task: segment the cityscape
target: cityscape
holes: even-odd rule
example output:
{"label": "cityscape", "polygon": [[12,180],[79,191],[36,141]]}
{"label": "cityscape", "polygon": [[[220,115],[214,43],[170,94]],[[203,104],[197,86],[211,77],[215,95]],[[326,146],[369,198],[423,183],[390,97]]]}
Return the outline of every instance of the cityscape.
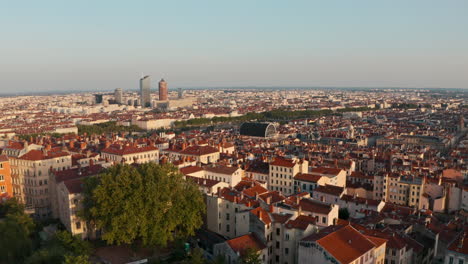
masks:
{"label": "cityscape", "polygon": [[[361,17],[329,24],[331,33],[316,29],[308,10],[315,8],[314,14],[324,13],[322,19],[336,11],[345,12],[347,5],[315,2],[294,4],[262,2],[269,11],[252,6],[241,15],[241,6],[218,3],[180,6],[172,3],[148,2],[145,11],[128,4],[117,3],[102,17],[98,11],[107,10],[107,4],[53,4],[46,0],[43,6],[26,7],[26,12],[41,10],[37,21],[52,26],[36,42],[26,44],[6,31],[1,33],[12,38],[5,42],[11,51],[0,64],[0,87],[0,263],[131,264],[156,263],[235,264],[468,264],[468,63],[468,38],[458,29],[468,25],[465,1],[450,1],[422,7],[424,12],[400,25],[387,17],[390,7],[382,3],[357,3]],[[334,34],[340,44],[321,47],[301,45],[310,41],[303,33],[305,24],[321,38]],[[391,31],[407,33],[407,43],[380,50],[374,39],[385,41]],[[134,46],[132,37],[137,25],[157,27]],[[317,66],[301,60],[316,49],[322,52],[336,52],[336,58],[315,56]],[[434,41],[418,50],[410,48],[424,40],[426,35],[447,36],[447,43]],[[87,56],[81,53],[88,43],[73,44],[86,35],[98,47],[109,45],[97,51],[89,48]],[[49,31],[62,32],[64,54],[47,36]],[[346,26],[348,22],[354,25],[359,41],[332,25]],[[1,20],[9,22],[23,6],[12,4]],[[285,40],[279,44],[257,44],[279,34],[284,34]],[[421,5],[395,1],[403,14]],[[425,27],[437,14],[446,19],[437,27]],[[214,20],[200,17],[197,8],[214,11]],[[187,17],[188,21],[165,21],[168,15]],[[166,60],[166,55],[177,61],[182,57],[191,68]],[[354,42],[371,44],[348,53]],[[155,22],[150,14],[159,4],[161,14]],[[179,41],[171,31],[189,34],[184,41]],[[371,34],[373,20],[383,29]],[[130,20],[128,29],[119,18],[123,14]],[[13,28],[25,30],[21,22],[10,22]],[[151,52],[163,54],[155,64]],[[131,60],[122,59],[131,45]],[[72,58],[69,69],[59,61]],[[286,22],[278,24],[277,17],[284,13]],[[150,48],[154,35],[158,36],[155,49]],[[408,28],[417,28],[419,34],[411,35]],[[106,28],[95,36],[92,28]],[[376,58],[371,64],[365,59],[371,54]],[[29,73],[16,78],[20,68]],[[83,68],[81,58],[91,59]],[[375,20],[377,9],[384,18]],[[267,27],[256,31],[257,22]],[[291,45],[289,36],[300,44]],[[36,36],[34,29],[24,31]],[[70,30],[59,22],[71,25]],[[348,39],[337,38],[344,33]]]}

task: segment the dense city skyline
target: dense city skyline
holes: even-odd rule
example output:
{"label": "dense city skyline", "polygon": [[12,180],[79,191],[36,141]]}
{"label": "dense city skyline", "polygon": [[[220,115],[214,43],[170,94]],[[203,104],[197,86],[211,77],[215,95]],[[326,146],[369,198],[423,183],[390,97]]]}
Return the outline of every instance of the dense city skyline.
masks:
{"label": "dense city skyline", "polygon": [[79,90],[88,91],[111,91],[119,87],[126,89],[138,89],[138,79],[141,73],[168,80],[172,89],[179,87],[307,86],[358,87],[467,88],[468,37],[466,33],[468,22],[466,1],[393,1],[389,3],[370,1],[343,3],[316,1],[300,1],[293,4],[279,1],[222,3],[213,1],[174,3],[158,1],[143,1],[138,4],[112,1],[67,3],[57,1],[23,4],[10,2],[0,10],[2,42],[2,59],[0,63],[0,93]]}

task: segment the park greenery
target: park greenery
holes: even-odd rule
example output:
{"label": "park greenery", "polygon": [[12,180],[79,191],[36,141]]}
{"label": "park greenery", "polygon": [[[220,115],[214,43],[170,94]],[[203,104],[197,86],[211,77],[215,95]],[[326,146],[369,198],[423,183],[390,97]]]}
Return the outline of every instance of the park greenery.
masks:
{"label": "park greenery", "polygon": [[143,130],[137,126],[133,125],[129,126],[116,125],[118,124],[114,121],[110,121],[110,122],[101,123],[92,125],[77,125],[79,134],[82,135],[85,133],[88,135],[98,134],[96,135],[113,133],[128,132],[142,132]]}
{"label": "park greenery", "polygon": [[202,126],[206,125],[224,123],[238,123],[252,121],[281,121],[298,119],[307,118],[313,118],[323,116],[338,115],[344,112],[353,112],[366,111],[373,110],[373,108],[363,107],[357,108],[347,108],[337,109],[336,111],[330,110],[303,110],[295,111],[280,109],[269,111],[257,113],[248,113],[244,115],[231,117],[196,118],[187,120],[179,121],[174,122],[174,128],[180,128]]}
{"label": "park greenery", "polygon": [[137,167],[125,164],[120,164],[112,167],[98,177],[87,178],[84,185],[84,195],[82,216],[97,229],[104,231],[101,238],[109,244],[125,244],[129,245],[140,244],[145,247],[166,247],[169,242],[179,239],[184,239],[195,234],[195,232],[203,223],[202,217],[205,210],[203,198],[198,186],[191,181],[186,181],[177,169],[170,165],[158,165],[154,163],[146,163]]}

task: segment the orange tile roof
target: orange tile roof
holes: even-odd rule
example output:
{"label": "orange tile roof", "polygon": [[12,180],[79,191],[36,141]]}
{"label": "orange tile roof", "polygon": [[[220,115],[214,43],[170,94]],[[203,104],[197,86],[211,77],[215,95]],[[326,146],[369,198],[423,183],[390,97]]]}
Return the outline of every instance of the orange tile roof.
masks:
{"label": "orange tile roof", "polygon": [[317,183],[322,177],[323,176],[310,174],[299,173],[293,178],[296,180],[302,181],[313,182]]}
{"label": "orange tile roof", "polygon": [[120,146],[113,145],[109,147],[102,150],[101,152],[117,155],[121,156],[126,155],[146,152],[158,150],[158,148],[153,146],[138,147],[130,146],[122,146],[122,148],[120,148]]}
{"label": "orange tile roof", "polygon": [[35,161],[49,159],[67,156],[71,156],[70,154],[62,151],[49,151],[46,155],[43,151],[39,150],[30,150],[30,151],[20,157],[21,158],[18,159]]}
{"label": "orange tile roof", "polygon": [[255,215],[267,225],[271,223],[272,221],[267,211],[265,210],[261,207],[254,208],[256,209],[251,210],[251,214],[252,213]]}
{"label": "orange tile roof", "polygon": [[331,206],[327,204],[317,201],[309,199],[301,199],[299,203],[299,204],[304,211],[313,212],[321,214],[328,214],[331,210]]}
{"label": "orange tile roof", "polygon": [[239,255],[244,255],[245,251],[250,248],[257,250],[262,250],[266,248],[266,245],[261,241],[252,233],[253,234],[249,234],[242,236],[226,241],[231,248],[232,248],[234,252],[241,254]]}
{"label": "orange tile roof", "polygon": [[466,234],[467,233],[462,233],[450,244],[449,245],[447,249],[449,249],[448,250],[463,254],[468,255],[468,238]]}
{"label": "orange tile roof", "polygon": [[286,228],[292,229],[292,228],[304,230],[310,225],[312,224],[313,226],[316,222],[316,221],[315,217],[303,215],[300,215],[293,220],[289,220],[286,224]]}
{"label": "orange tile roof", "polygon": [[332,255],[335,258],[341,263],[350,263],[362,256],[366,253],[376,247],[371,241],[350,225],[347,225],[316,240],[316,242]]}
{"label": "orange tile roof", "polygon": [[189,166],[187,167],[181,168],[180,171],[182,174],[186,175],[198,172],[203,170],[203,168],[196,166]]}
{"label": "orange tile roof", "polygon": [[294,161],[290,159],[287,159],[279,157],[278,158],[274,158],[276,159],[272,162],[270,164],[274,166],[289,167],[291,168],[295,166],[295,162]]}
{"label": "orange tile roof", "polygon": [[322,174],[327,175],[336,175],[338,174],[343,170],[338,168],[332,168],[320,167],[318,168],[313,168],[311,172],[314,173]]}

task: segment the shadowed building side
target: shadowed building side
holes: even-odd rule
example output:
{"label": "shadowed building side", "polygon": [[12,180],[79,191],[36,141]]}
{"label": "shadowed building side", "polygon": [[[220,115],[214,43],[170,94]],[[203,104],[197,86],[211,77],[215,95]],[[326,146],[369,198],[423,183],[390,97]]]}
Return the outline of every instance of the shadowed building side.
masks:
{"label": "shadowed building side", "polygon": [[239,134],[244,136],[259,137],[265,137],[263,138],[274,137],[276,134],[276,127],[271,123],[264,123],[246,122],[248,123],[243,123],[240,127]]}

